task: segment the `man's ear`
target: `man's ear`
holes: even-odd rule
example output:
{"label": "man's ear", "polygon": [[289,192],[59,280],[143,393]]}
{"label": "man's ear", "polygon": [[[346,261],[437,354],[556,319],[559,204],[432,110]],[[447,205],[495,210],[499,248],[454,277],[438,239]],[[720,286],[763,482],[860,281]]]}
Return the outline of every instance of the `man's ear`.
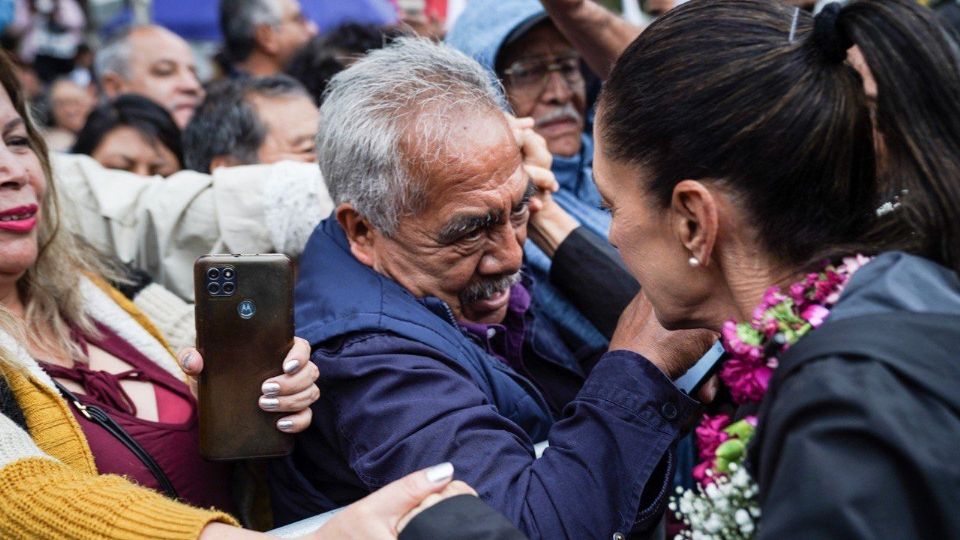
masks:
{"label": "man's ear", "polygon": [[254,36],[255,48],[261,50],[265,53],[271,56],[275,56],[278,52],[279,46],[277,42],[275,28],[270,25],[264,24],[260,24],[255,27],[254,32]]}
{"label": "man's ear", "polygon": [[125,81],[117,73],[105,73],[101,78],[101,85],[104,93],[108,98],[112,99],[124,93],[126,88]]}
{"label": "man's ear", "polygon": [[376,256],[374,245],[378,235],[375,228],[348,203],[343,203],[336,208],[335,215],[338,222],[344,231],[350,245],[351,252],[357,260],[371,268],[375,268]]}
{"label": "man's ear", "polygon": [[697,180],[683,180],[674,187],[671,204],[674,215],[673,225],[678,238],[686,250],[699,260],[701,265],[705,266],[709,263],[715,244],[718,231],[718,218],[717,201],[707,186]]}

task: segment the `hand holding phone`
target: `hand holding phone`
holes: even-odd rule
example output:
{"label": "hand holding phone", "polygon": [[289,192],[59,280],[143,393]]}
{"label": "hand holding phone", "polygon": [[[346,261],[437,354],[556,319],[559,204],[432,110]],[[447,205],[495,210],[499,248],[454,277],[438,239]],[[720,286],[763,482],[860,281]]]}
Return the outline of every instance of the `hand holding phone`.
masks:
{"label": "hand holding phone", "polygon": [[285,255],[266,254],[262,255],[210,255],[199,258],[194,267],[198,350],[203,358],[204,368],[199,378],[200,450],[205,458],[213,460],[242,459],[285,455],[292,450],[292,437],[277,430],[276,422],[283,414],[262,411],[258,403],[262,392],[261,385],[266,379],[283,374],[279,360],[285,357],[293,345],[293,271],[289,259]]}

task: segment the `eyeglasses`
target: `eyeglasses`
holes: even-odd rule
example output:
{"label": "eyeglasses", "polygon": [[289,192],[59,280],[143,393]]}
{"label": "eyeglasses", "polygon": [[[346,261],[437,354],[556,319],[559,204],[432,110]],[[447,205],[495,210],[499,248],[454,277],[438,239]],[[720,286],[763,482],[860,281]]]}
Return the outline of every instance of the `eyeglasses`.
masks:
{"label": "eyeglasses", "polygon": [[534,93],[539,94],[545,86],[552,72],[558,72],[569,87],[574,88],[584,83],[580,69],[580,56],[574,53],[565,56],[546,59],[520,60],[510,65],[503,73],[509,86],[514,89],[527,93]]}

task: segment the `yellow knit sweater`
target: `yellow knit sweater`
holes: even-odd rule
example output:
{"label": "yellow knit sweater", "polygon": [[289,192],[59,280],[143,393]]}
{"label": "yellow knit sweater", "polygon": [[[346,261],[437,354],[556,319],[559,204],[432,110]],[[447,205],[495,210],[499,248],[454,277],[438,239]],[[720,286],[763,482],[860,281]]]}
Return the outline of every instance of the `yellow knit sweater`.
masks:
{"label": "yellow knit sweater", "polygon": [[[233,518],[222,512],[198,509],[169,499],[152,490],[138,486],[116,475],[98,475],[92,455],[80,428],[66,402],[51,388],[4,356],[4,351],[0,348],[0,372],[10,387],[26,418],[29,435],[4,416],[0,415],[0,539],[23,538],[129,539],[138,538],[177,539],[196,539],[207,524],[216,521],[235,525]],[[131,307],[120,301],[121,306],[129,312]]]}

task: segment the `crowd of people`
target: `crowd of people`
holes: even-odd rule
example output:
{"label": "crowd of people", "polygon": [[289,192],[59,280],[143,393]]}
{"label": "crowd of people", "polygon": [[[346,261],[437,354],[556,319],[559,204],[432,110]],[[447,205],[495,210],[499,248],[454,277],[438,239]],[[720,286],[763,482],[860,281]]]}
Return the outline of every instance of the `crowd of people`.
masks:
{"label": "crowd of people", "polygon": [[[958,537],[960,410],[960,41],[956,3],[907,0],[705,0],[640,2],[654,22],[639,28],[594,0],[469,0],[441,38],[438,24],[380,27],[351,24],[319,33],[296,0],[219,0],[222,70],[201,82],[193,47],[162,25],[137,25],[118,30],[94,48],[84,44],[82,3],[72,0],[13,1],[0,68],[0,532],[3,538],[253,538],[290,523],[304,539],[380,539],[945,538]],[[280,458],[215,463],[201,457],[196,392],[205,361],[195,347],[194,260],[208,253],[284,253],[296,262],[295,343],[261,387],[260,410],[279,414],[275,429],[294,435],[294,451]],[[718,339],[727,352],[703,385],[688,393],[676,381],[707,358]]]}

